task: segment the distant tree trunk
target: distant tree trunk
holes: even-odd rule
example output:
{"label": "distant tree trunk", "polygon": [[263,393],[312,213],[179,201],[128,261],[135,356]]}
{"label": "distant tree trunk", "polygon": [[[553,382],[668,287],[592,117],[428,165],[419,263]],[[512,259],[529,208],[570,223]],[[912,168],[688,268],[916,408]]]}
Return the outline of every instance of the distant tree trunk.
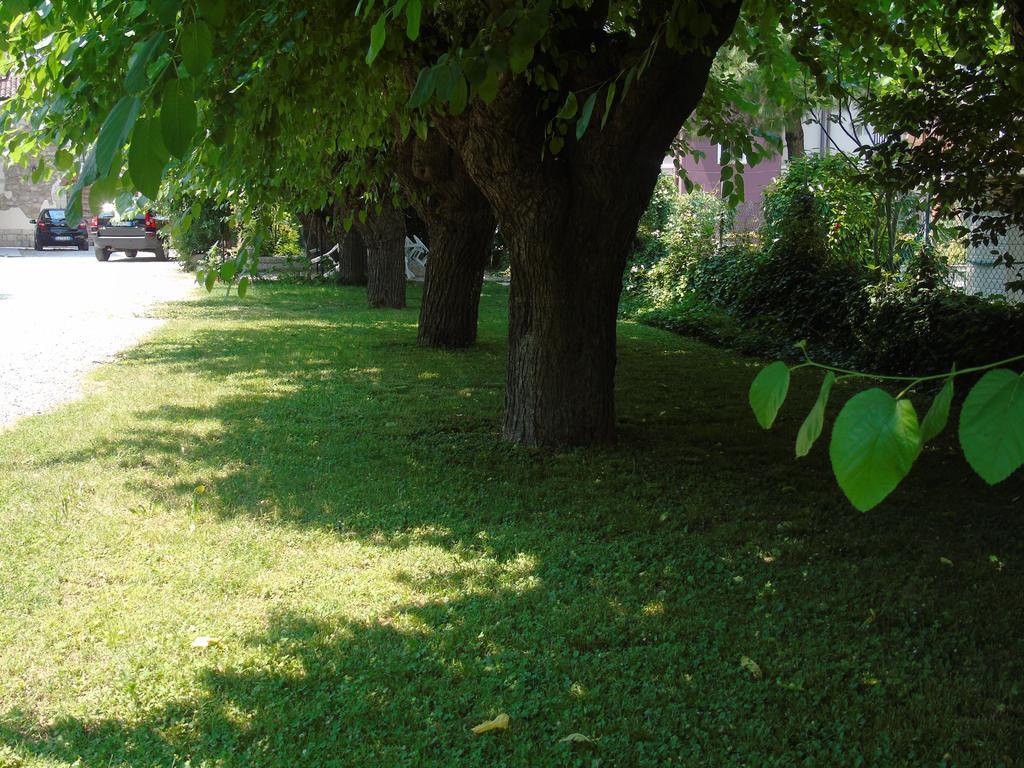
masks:
{"label": "distant tree trunk", "polygon": [[785,129],[785,140],[788,157],[791,160],[805,156],[804,131],[802,117],[797,117],[787,121]]}
{"label": "distant tree trunk", "polygon": [[354,228],[346,233],[342,232],[342,238],[339,263],[339,282],[344,285],[366,285],[368,280],[367,273],[367,251],[365,243],[357,230]]}
{"label": "distant tree trunk", "polygon": [[300,222],[302,241],[308,255],[312,256],[322,254],[332,246],[328,244],[331,238],[328,220],[330,209],[324,208],[318,210],[297,213],[297,218]]}
{"label": "distant tree trunk", "polygon": [[491,206],[466,171],[460,158],[451,149],[438,132],[432,132],[425,142],[414,137],[400,147],[396,155],[399,178],[428,230],[429,253],[419,323],[418,344],[429,347],[458,348],[471,346],[476,341],[479,304],[484,272],[489,256],[494,234],[495,222]]}
{"label": "distant tree trunk", "polygon": [[[729,34],[739,12],[739,2],[715,6],[714,39],[705,39],[686,55],[661,46],[649,57],[646,71],[618,101],[603,128],[601,100],[587,131],[578,143],[571,135],[558,155],[541,151],[551,115],[543,106],[546,96],[522,79],[505,80],[493,104],[474,103],[462,116],[439,123],[493,209],[510,254],[512,274],[509,314],[509,351],[503,436],[509,441],[533,445],[586,445],[611,442],[615,434],[616,315],[624,268],[640,216],[649,200],[669,146],[701,98],[715,52]],[[594,19],[594,46],[607,46],[607,56],[596,55],[594,71],[574,72],[565,87],[579,91],[609,81],[628,64],[618,57],[630,49],[621,37],[603,34],[605,18]],[[590,12],[600,13],[608,6],[595,3]]]}
{"label": "distant tree trunk", "polygon": [[370,215],[365,222],[356,221],[356,228],[366,244],[367,258],[367,290],[369,306],[373,308],[404,308],[406,304],[406,283],[404,241],[405,237],[405,224],[403,212],[395,208],[387,200],[378,216]]}

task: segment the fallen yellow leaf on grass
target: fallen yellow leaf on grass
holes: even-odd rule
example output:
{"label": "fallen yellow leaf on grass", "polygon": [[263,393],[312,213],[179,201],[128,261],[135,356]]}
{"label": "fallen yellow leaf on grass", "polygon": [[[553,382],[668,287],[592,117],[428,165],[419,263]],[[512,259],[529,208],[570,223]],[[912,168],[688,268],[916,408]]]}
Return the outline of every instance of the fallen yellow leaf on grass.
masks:
{"label": "fallen yellow leaf on grass", "polygon": [[747,656],[741,656],[740,663],[741,667],[747,670],[754,678],[759,680],[762,679],[763,675],[762,671],[759,665]]}
{"label": "fallen yellow leaf on grass", "polygon": [[502,730],[507,729],[510,721],[509,715],[505,713],[501,713],[491,720],[485,721],[479,724],[471,729],[473,733],[479,735],[494,730]]}
{"label": "fallen yellow leaf on grass", "polygon": [[201,636],[194,639],[191,646],[194,648],[204,648],[212,646],[219,645],[221,641],[220,638],[205,636]]}

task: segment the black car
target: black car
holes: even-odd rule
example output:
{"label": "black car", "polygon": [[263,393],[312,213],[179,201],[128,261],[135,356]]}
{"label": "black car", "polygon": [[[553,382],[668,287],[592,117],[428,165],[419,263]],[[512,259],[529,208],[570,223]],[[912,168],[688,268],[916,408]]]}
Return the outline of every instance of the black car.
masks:
{"label": "black car", "polygon": [[38,219],[34,219],[29,222],[35,224],[34,245],[35,250],[42,250],[47,247],[62,246],[75,246],[82,251],[88,250],[88,233],[85,223],[70,226],[66,220],[64,209],[47,208],[40,211]]}

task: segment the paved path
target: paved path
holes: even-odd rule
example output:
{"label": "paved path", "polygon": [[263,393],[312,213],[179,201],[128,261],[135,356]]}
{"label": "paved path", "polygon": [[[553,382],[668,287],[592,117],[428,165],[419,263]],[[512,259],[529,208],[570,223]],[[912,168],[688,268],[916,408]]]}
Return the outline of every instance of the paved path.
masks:
{"label": "paved path", "polygon": [[88,370],[133,344],[163,322],[147,314],[147,309],[157,302],[180,299],[189,295],[194,284],[193,276],[181,272],[175,262],[159,262],[143,254],[132,261],[116,252],[106,264],[96,261],[92,253],[66,250],[39,252],[15,249],[0,249],[0,430],[21,416],[38,413],[79,395],[82,376]]}

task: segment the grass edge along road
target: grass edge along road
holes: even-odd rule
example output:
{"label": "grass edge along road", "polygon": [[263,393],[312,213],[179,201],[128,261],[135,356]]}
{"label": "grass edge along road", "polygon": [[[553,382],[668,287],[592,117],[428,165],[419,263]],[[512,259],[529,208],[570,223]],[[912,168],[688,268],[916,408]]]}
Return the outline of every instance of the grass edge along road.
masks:
{"label": "grass edge along road", "polygon": [[[817,390],[817,378],[799,376],[774,431],[760,431],[745,402],[756,361],[636,324],[620,325],[619,444],[614,450],[547,452],[505,446],[498,435],[504,378],[506,288],[486,286],[478,348],[449,354],[415,347],[416,288],[408,311],[370,311],[358,289],[261,284],[242,303],[215,295],[163,308],[172,321],[154,336],[91,376],[87,397],[0,433],[0,766],[652,766],[1021,765],[1024,758],[1022,483],[1018,477],[992,490],[971,473],[949,440],[929,447],[907,482],[879,509],[864,516],[848,506],[830,475],[823,444],[805,461],[792,459],[792,439]],[[472,725],[507,712],[509,728],[474,736]]]}

